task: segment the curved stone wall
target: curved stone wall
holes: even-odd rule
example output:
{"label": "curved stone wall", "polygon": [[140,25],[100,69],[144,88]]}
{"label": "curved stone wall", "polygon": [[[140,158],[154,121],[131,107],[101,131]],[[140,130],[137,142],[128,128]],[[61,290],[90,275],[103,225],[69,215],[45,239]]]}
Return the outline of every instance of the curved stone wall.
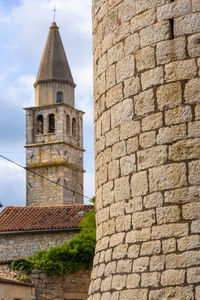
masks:
{"label": "curved stone wall", "polygon": [[200,0],[93,0],[93,33],[94,69],[95,139],[97,216],[97,242],[89,300],[161,300],[165,299],[187,300],[200,299],[200,228],[200,56]]}

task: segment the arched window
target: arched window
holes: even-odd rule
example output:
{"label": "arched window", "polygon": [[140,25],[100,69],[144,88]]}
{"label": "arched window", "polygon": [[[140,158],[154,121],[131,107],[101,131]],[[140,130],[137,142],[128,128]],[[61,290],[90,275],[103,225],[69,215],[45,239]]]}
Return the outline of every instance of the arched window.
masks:
{"label": "arched window", "polygon": [[54,114],[50,114],[49,117],[48,122],[49,120],[48,126],[49,124],[48,128],[49,126],[49,131],[48,129],[49,133],[53,133],[55,130],[55,115]]}
{"label": "arched window", "polygon": [[70,119],[69,115],[66,115],[66,130],[67,134],[70,134]]}
{"label": "arched window", "polygon": [[76,126],[77,128],[76,124],[76,120],[74,117],[72,120],[72,134],[75,138],[76,136],[76,131],[77,129]]}
{"label": "arched window", "polygon": [[36,121],[36,133],[39,134],[43,134],[43,116],[42,115],[38,115]]}
{"label": "arched window", "polygon": [[57,93],[56,102],[58,103],[62,103],[63,101],[63,92],[62,91],[58,91]]}

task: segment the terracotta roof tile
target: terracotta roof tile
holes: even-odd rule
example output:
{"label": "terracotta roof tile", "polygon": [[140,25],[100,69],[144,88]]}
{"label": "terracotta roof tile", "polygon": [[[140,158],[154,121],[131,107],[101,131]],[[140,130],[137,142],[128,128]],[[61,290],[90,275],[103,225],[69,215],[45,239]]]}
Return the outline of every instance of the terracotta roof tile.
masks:
{"label": "terracotta roof tile", "polygon": [[92,205],[88,205],[78,204],[76,205],[48,206],[49,207],[19,207],[9,206],[4,209],[0,214],[0,232],[14,232],[40,230],[49,230],[66,229],[70,229],[79,228],[79,224],[83,216],[83,213],[89,211],[95,207]]}

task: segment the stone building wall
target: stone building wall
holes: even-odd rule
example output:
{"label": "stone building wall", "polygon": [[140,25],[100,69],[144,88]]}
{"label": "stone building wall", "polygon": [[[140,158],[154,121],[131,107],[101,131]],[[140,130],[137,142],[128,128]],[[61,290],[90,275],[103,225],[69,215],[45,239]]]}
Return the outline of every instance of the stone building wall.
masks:
{"label": "stone building wall", "polygon": [[24,284],[24,285],[19,283],[11,282],[4,280],[0,279],[0,299],[3,300],[36,300],[35,295],[35,288],[32,286],[31,286]]}
{"label": "stone building wall", "polygon": [[89,300],[135,300],[157,300],[170,299],[187,300],[200,299],[200,237],[200,77],[200,0],[93,0],[93,43],[94,65],[95,147],[97,222],[97,243],[89,295]]}
{"label": "stone building wall", "polygon": [[[47,233],[49,232],[34,233],[16,234],[0,235],[0,261],[1,263],[5,261],[10,261],[16,258],[20,258],[27,257],[33,255],[36,251],[41,250],[46,250],[52,247],[57,246],[62,244],[66,241],[70,240],[78,233],[75,231],[73,232],[53,232]],[[2,268],[0,264],[0,271]],[[0,273],[1,276],[1,270]]]}

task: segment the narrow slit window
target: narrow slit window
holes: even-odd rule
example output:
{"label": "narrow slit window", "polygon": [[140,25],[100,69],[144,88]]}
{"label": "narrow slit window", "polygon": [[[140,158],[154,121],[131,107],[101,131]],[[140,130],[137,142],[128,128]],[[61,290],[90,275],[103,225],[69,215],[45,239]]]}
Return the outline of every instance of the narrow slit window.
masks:
{"label": "narrow slit window", "polygon": [[72,134],[75,138],[76,137],[76,133],[77,129],[76,119],[74,117],[72,120]]}
{"label": "narrow slit window", "polygon": [[55,115],[54,114],[50,114],[49,117],[49,133],[53,133],[55,130]]}
{"label": "narrow slit window", "polygon": [[70,119],[69,115],[66,115],[66,128],[67,134],[70,134]]}
{"label": "narrow slit window", "polygon": [[43,120],[43,116],[42,115],[38,115],[36,121],[36,133],[39,134],[43,134],[43,122],[44,124]]}
{"label": "narrow slit window", "polygon": [[174,19],[169,19],[170,26],[171,34],[171,39],[174,39]]}
{"label": "narrow slit window", "polygon": [[58,103],[62,103],[63,101],[63,92],[59,91],[57,93],[56,102]]}

